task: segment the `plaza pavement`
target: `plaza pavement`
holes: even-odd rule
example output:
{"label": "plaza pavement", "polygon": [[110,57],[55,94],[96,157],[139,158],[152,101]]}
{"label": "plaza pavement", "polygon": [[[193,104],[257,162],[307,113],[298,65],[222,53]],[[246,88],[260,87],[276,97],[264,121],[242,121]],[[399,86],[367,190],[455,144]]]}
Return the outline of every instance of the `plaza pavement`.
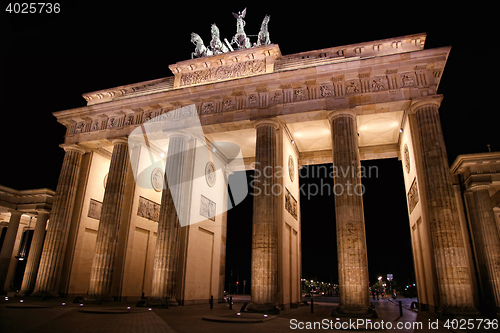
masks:
{"label": "plaza pavement", "polygon": [[[252,323],[235,323],[203,321],[202,316],[220,316],[233,314],[235,318],[245,298],[235,297],[232,311],[228,308],[228,304],[214,304],[214,308],[210,309],[208,304],[204,305],[172,307],[168,309],[158,308],[138,308],[132,303],[111,302],[100,305],[85,304],[81,307],[70,300],[54,299],[42,302],[36,299],[25,298],[22,304],[19,299],[10,297],[9,300],[0,299],[0,333],[23,332],[49,333],[48,332],[67,333],[93,332],[91,333],[162,332],[184,333],[191,332],[235,333],[256,332],[285,332],[302,331],[301,325],[306,328],[308,322],[328,322],[332,319],[334,331],[337,319],[330,316],[336,298],[315,297],[314,313],[311,313],[310,306],[302,306],[296,309],[283,310],[276,318],[264,322]],[[430,322],[436,322],[436,317],[428,312],[419,313],[410,309],[411,302],[416,299],[402,299],[394,300],[386,298],[372,301],[381,317],[373,321],[390,323],[394,329],[380,329],[376,331],[385,332],[464,332],[459,330],[448,330],[443,327],[441,321],[437,329],[428,328]],[[409,327],[414,322],[422,322],[422,329],[396,329],[398,321]],[[106,309],[110,309],[109,313],[85,313],[78,310],[94,310],[101,312]],[[403,302],[403,317],[399,313],[398,300]],[[348,321],[348,318],[339,318],[339,321]],[[481,330],[489,333],[496,330]],[[469,332],[476,332],[479,330],[469,330]],[[130,311],[126,310],[129,305]]]}

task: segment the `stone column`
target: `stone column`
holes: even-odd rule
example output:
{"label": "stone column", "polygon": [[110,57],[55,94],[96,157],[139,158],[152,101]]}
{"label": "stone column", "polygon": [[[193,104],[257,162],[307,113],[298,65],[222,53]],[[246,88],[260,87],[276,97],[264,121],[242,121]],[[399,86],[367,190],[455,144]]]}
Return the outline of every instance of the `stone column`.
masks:
{"label": "stone column", "polygon": [[112,140],[113,150],[103,201],[96,242],[95,253],[92,263],[88,295],[87,299],[92,300],[113,300],[111,293],[111,288],[112,278],[118,242],[118,236],[121,218],[125,191],[126,177],[129,164],[128,143],[126,138]]}
{"label": "stone column", "polygon": [[8,272],[12,256],[12,254],[17,235],[20,220],[23,213],[15,210],[10,212],[11,214],[9,222],[8,227],[0,253],[0,290],[4,290],[4,285],[5,285]]}
{"label": "stone column", "polygon": [[440,305],[438,312],[446,314],[476,314],[478,310],[474,306],[474,300],[465,246],[461,229],[456,201],[454,195],[453,187],[439,115],[440,98],[430,98],[413,104],[410,109],[410,124],[411,130],[417,142],[416,149],[422,168],[422,173],[419,178],[424,188],[427,212],[436,265],[437,281],[440,299]]}
{"label": "stone column", "polygon": [[334,184],[338,265],[339,275],[340,301],[335,313],[353,315],[370,313],[369,292],[369,281],[364,216],[362,195],[363,191],[359,171],[360,163],[356,117],[352,110],[334,111],[329,117],[331,124],[333,150]]}
{"label": "stone column", "polygon": [[276,166],[277,162],[277,129],[279,129],[279,122],[273,119],[258,120],[254,125],[256,129],[256,142],[255,169],[253,186],[254,190],[253,223],[252,250],[251,283],[251,302],[247,307],[247,311],[262,312],[267,312],[276,310],[279,302],[278,283],[278,195],[282,195],[282,189],[274,187],[278,183]]}
{"label": "stone column", "polygon": [[485,310],[500,313],[500,265],[500,238],[498,233],[495,219],[487,185],[475,186],[465,192],[470,219],[470,223],[474,240],[474,244],[479,270],[483,296],[484,301],[486,306]]}
{"label": "stone column", "polygon": [[[182,214],[182,205],[184,173],[186,162],[189,134],[181,132],[169,133],[169,140],[165,171],[165,176],[164,187],[162,195],[154,262],[152,284],[151,298],[150,303],[163,303],[168,297],[170,305],[176,305],[176,287],[177,273],[180,245],[180,236],[181,226],[179,222],[178,214]],[[172,188],[169,184],[180,185]]]}
{"label": "stone column", "polygon": [[39,267],[33,296],[40,296],[45,295],[59,297],[58,291],[63,261],[67,243],[68,232],[71,221],[79,173],[84,150],[75,145],[72,145],[63,147],[66,153],[63,162],[54,200],[51,216],[51,220],[48,226]]}
{"label": "stone column", "polygon": [[22,296],[31,293],[35,285],[38,270],[44,241],[47,221],[49,216],[49,212],[43,211],[39,211],[37,217],[35,228],[32,240],[24,274],[21,289],[19,294]]}
{"label": "stone column", "polygon": [[[224,295],[225,285],[225,274],[227,235],[227,207],[225,207],[221,217],[221,241],[220,252],[219,275],[218,298],[218,303],[225,303]],[[226,169],[224,172],[224,180],[226,185],[225,190],[223,197],[223,204],[227,206],[229,184],[228,179],[229,175],[233,173]]]}

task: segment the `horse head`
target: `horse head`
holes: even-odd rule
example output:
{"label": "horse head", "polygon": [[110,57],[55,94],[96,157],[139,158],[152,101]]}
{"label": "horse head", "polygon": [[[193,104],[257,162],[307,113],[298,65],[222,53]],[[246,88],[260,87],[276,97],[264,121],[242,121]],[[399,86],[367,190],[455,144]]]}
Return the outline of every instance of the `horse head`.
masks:
{"label": "horse head", "polygon": [[220,39],[220,33],[218,27],[217,28],[216,24],[212,24],[211,27],[211,32],[212,38],[216,37],[214,38]]}
{"label": "horse head", "polygon": [[203,42],[200,36],[196,33],[192,32],[191,35],[191,42],[196,45],[201,44],[203,44]]}

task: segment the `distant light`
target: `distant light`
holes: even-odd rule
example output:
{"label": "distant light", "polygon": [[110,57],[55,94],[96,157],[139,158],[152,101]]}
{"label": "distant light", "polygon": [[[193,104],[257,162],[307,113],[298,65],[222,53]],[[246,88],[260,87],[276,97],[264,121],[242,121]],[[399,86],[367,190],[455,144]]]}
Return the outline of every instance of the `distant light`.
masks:
{"label": "distant light", "polygon": [[267,315],[264,315],[265,318],[267,318]]}
{"label": "distant light", "polygon": [[24,261],[24,259],[25,258],[21,257],[17,259],[20,261]]}
{"label": "distant light", "polygon": [[242,313],[237,313],[238,316],[242,315],[240,314]]}
{"label": "distant light", "polygon": [[20,299],[20,303],[23,303],[25,301],[21,300]]}
{"label": "distant light", "polygon": [[337,321],[340,321],[340,318],[336,318]]}
{"label": "distant light", "polygon": [[65,306],[67,304],[63,302],[62,305],[63,306]]}
{"label": "distant light", "polygon": [[127,307],[127,310],[130,310],[130,307]]}
{"label": "distant light", "polygon": [[148,307],[148,311],[151,311],[153,309],[149,308]]}
{"label": "distant light", "polygon": [[165,155],[162,151],[162,153],[160,153],[160,157],[163,158],[165,157]]}
{"label": "distant light", "polygon": [[10,299],[6,296],[5,299],[6,301]]}
{"label": "distant light", "polygon": [[80,307],[83,307],[83,305],[84,304],[80,303]]}

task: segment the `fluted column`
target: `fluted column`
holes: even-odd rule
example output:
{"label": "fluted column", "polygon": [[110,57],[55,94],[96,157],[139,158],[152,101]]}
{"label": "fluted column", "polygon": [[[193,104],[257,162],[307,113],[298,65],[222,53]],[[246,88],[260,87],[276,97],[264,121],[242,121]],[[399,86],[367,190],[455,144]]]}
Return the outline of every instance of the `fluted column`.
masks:
{"label": "fluted column", "polygon": [[30,293],[34,288],[40,261],[45,235],[47,221],[49,216],[49,212],[39,211],[37,217],[35,228],[32,240],[24,274],[21,289],[19,293],[21,295],[25,295]]}
{"label": "fluted column", "polygon": [[168,297],[170,304],[177,304],[176,299],[176,288],[177,270],[180,247],[180,234],[181,228],[178,215],[182,213],[182,200],[184,189],[183,184],[189,135],[182,132],[169,133],[169,140],[165,171],[165,176],[164,187],[162,195],[154,262],[153,273],[151,298],[153,302],[157,301],[162,302]]}
{"label": "fluted column", "polygon": [[435,259],[440,301],[439,311],[452,314],[458,313],[463,314],[478,312],[474,307],[474,301],[465,246],[458,214],[458,210],[453,190],[451,177],[440,120],[438,107],[441,99],[431,98],[414,103],[410,109],[411,115],[410,125],[412,133],[416,134],[418,141],[416,153],[420,156],[422,171],[420,178],[425,190],[425,197],[430,230]]}
{"label": "fluted column", "polygon": [[[225,301],[224,297],[225,283],[226,254],[227,236],[227,209],[223,209],[223,213],[221,215],[221,240],[220,253],[219,272],[219,276],[218,299],[219,303],[224,303]],[[227,205],[228,195],[228,190],[229,184],[228,179],[230,172],[226,169],[224,172],[224,179],[226,186],[224,190],[223,201],[224,205]]]}
{"label": "fluted column", "polygon": [[39,267],[35,286],[34,295],[43,295],[58,296],[58,291],[65,251],[67,243],[68,232],[71,221],[76,192],[78,177],[84,150],[75,145],[64,146],[65,152],[63,163],[54,200],[51,216],[51,220],[48,226]]}
{"label": "fluted column", "polygon": [[255,123],[256,131],[255,171],[253,185],[254,189],[253,218],[252,251],[251,282],[251,303],[247,306],[248,311],[262,312],[271,311],[277,306],[279,301],[278,286],[278,195],[282,195],[281,189],[276,189],[274,185],[279,184],[277,177],[277,130],[280,124],[275,119],[269,120],[260,120]]}
{"label": "fluted column", "polygon": [[17,234],[20,220],[23,213],[19,211],[11,211],[11,214],[9,222],[8,227],[0,253],[0,290],[4,290],[4,285],[5,285],[9,267],[11,262],[12,254]]}
{"label": "fluted column", "polygon": [[92,263],[88,296],[88,299],[94,300],[98,299],[105,300],[112,300],[111,289],[112,278],[118,242],[119,230],[123,207],[123,201],[125,193],[126,176],[129,164],[128,145],[127,139],[113,139],[113,151],[103,201],[96,242],[95,253]]}
{"label": "fluted column", "polygon": [[333,151],[334,183],[338,265],[339,276],[340,300],[336,313],[355,314],[364,314],[369,312],[368,273],[368,268],[364,216],[361,181],[358,171],[360,166],[356,117],[354,111],[347,110],[333,112],[329,117],[331,124]]}
{"label": "fluted column", "polygon": [[470,218],[470,223],[473,235],[475,251],[479,268],[480,277],[484,301],[488,311],[500,312],[500,265],[500,238],[498,232],[488,189],[488,186],[476,186],[466,191],[465,195],[467,202],[467,206]]}

